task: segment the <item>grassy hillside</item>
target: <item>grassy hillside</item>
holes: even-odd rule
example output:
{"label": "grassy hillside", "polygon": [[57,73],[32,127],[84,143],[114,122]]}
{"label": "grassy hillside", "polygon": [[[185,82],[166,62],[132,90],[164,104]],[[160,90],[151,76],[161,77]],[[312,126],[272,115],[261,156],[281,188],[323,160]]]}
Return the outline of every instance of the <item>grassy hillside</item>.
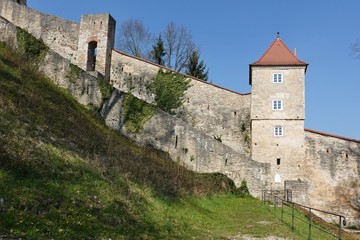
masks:
{"label": "grassy hillside", "polygon": [[293,239],[300,239],[274,217],[259,201],[249,198],[242,199],[232,193],[235,189],[232,181],[220,174],[197,174],[187,170],[170,160],[167,154],[150,148],[138,147],[130,141],[104,126],[94,113],[87,110],[65,92],[37,73],[20,57],[6,48],[4,44],[0,44],[0,239],[16,238],[37,239],[221,239],[242,239],[242,236],[281,236]]}

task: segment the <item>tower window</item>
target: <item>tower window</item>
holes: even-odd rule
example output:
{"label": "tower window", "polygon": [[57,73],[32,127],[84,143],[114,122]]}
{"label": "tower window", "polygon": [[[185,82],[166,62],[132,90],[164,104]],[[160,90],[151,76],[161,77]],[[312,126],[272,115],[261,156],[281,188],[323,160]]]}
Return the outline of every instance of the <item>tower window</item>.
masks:
{"label": "tower window", "polygon": [[283,74],[281,73],[276,73],[274,74],[273,75],[273,83],[282,83],[283,81]]}
{"label": "tower window", "polygon": [[282,100],[273,100],[273,102],[272,107],[273,105],[273,110],[282,110],[283,106]]}
{"label": "tower window", "polygon": [[279,158],[277,158],[277,165],[280,165],[281,161],[281,159]]}
{"label": "tower window", "polygon": [[275,127],[274,128],[274,136],[283,136],[284,134],[283,127],[281,126],[277,126]]}

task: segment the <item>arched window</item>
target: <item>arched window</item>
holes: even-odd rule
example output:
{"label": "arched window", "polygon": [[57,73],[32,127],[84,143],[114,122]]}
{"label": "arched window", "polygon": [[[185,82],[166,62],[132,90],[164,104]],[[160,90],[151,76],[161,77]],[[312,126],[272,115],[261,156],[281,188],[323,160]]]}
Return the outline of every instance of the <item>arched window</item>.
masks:
{"label": "arched window", "polygon": [[95,71],[96,64],[96,60],[97,42],[95,41],[91,41],[93,42],[89,42],[88,47],[87,65],[86,71]]}

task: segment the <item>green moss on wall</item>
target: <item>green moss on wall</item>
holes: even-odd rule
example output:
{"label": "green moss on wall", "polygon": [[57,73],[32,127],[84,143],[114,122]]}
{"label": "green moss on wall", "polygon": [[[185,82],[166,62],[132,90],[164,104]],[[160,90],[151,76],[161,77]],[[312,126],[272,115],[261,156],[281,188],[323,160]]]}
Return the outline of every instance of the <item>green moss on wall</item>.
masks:
{"label": "green moss on wall", "polygon": [[77,78],[78,79],[82,72],[84,72],[84,70],[83,70],[76,65],[72,64],[70,64],[69,67],[70,68],[69,77],[70,81],[75,82]]}
{"label": "green moss on wall", "polygon": [[144,101],[138,99],[132,95],[130,94],[126,94],[124,95],[123,104],[123,110],[124,124],[128,132],[137,133],[144,129],[143,128],[144,124],[152,117],[155,111],[156,108],[157,107]]}
{"label": "green moss on wall", "polygon": [[49,49],[41,39],[40,40],[36,38],[32,35],[23,29],[18,27],[17,28],[17,33],[18,47],[17,52],[21,55],[28,61],[32,63],[37,63],[41,61],[45,56],[48,50]]}
{"label": "green moss on wall", "polygon": [[100,91],[101,92],[103,101],[105,101],[110,98],[112,89],[112,85],[109,82],[102,79],[100,79],[98,80]]}

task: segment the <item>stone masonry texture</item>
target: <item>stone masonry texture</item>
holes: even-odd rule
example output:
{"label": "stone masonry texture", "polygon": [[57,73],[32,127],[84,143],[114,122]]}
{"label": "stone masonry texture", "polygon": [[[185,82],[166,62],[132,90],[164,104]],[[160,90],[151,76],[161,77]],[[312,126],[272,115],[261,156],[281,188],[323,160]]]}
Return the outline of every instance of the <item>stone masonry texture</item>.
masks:
{"label": "stone masonry texture", "polygon": [[[87,106],[99,108],[106,124],[128,136],[139,144],[150,145],[169,153],[172,159],[192,170],[200,172],[218,172],[228,175],[238,187],[243,179],[247,180],[250,191],[255,196],[261,196],[261,189],[290,189],[294,192],[293,199],[303,204],[345,215],[349,224],[360,224],[360,141],[304,130],[305,110],[305,70],[300,67],[253,67],[252,72],[252,94],[240,94],[203,81],[191,78],[191,86],[186,93],[183,106],[177,110],[174,116],[159,110],[145,123],[143,131],[137,134],[127,132],[123,124],[122,103],[124,93],[129,93],[149,103],[154,103],[154,95],[150,92],[148,87],[160,66],[138,58],[113,50],[113,39],[115,35],[115,21],[107,14],[83,15],[81,24],[54,17],[26,7],[26,1],[19,2],[8,0],[0,0],[0,40],[15,49],[17,45],[16,26],[23,28],[39,39],[43,40],[50,48],[39,69],[57,84],[67,90],[81,103]],[[100,56],[96,56],[96,71],[87,71],[89,60],[87,53],[90,41],[96,41]],[[113,85],[114,89],[109,99],[103,103],[99,85],[104,77]],[[291,79],[290,84],[274,86],[270,80],[273,73],[284,73],[284,84]],[[284,111],[274,112],[271,108],[271,99],[284,99]],[[284,127],[285,138],[274,138],[272,128],[279,125]],[[72,63],[84,70],[74,77],[71,73]],[[280,182],[275,182],[275,176],[281,177]],[[93,29],[81,30],[92,25]]]}

